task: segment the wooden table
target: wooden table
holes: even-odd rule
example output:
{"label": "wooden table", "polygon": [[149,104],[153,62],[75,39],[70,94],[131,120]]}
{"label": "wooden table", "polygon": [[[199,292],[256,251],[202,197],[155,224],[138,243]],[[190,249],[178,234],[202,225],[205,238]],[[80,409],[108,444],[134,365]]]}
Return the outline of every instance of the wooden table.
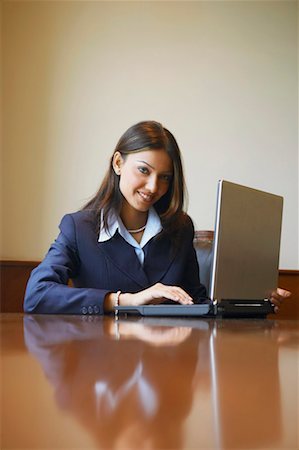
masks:
{"label": "wooden table", "polygon": [[116,322],[113,317],[85,316],[34,316],[18,314],[1,314],[2,350],[2,436],[1,449],[68,449],[72,448],[133,449],[298,449],[298,405],[299,321],[192,319],[152,319],[148,320],[122,319]]}

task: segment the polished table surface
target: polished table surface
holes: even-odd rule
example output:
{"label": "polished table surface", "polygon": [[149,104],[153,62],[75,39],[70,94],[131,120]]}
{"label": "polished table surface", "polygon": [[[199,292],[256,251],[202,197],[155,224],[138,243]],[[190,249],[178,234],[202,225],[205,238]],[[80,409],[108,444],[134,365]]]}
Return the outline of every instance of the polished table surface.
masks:
{"label": "polished table surface", "polygon": [[36,316],[13,314],[1,314],[2,382],[1,449],[138,449],[298,449],[299,321],[194,319],[121,319],[115,322],[114,317],[83,316]]}

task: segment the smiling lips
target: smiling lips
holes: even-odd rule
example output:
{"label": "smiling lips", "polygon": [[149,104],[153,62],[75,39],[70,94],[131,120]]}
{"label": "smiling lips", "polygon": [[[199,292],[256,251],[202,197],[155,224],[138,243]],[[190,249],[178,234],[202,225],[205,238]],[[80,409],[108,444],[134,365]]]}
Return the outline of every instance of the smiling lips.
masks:
{"label": "smiling lips", "polygon": [[147,203],[151,203],[153,201],[154,197],[153,195],[138,191],[138,193],[142,200]]}

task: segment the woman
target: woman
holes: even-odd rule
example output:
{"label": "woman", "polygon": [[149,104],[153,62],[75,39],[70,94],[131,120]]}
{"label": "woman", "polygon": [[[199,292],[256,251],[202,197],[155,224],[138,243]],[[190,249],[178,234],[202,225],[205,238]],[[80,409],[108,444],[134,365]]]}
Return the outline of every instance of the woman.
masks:
{"label": "woman", "polygon": [[[138,123],[127,130],[120,139],[111,159],[109,168],[98,192],[81,211],[64,216],[60,225],[60,233],[43,261],[32,273],[27,286],[24,303],[24,312],[78,314],[102,314],[110,312],[118,305],[138,305],[171,301],[183,304],[190,304],[201,301],[206,295],[205,287],[200,284],[196,255],[193,246],[194,231],[192,221],[183,210],[184,198],[184,179],[180,151],[173,135],[159,123],[152,121]],[[275,292],[272,301],[278,306],[282,296]],[[67,286],[71,278],[73,287]]]}

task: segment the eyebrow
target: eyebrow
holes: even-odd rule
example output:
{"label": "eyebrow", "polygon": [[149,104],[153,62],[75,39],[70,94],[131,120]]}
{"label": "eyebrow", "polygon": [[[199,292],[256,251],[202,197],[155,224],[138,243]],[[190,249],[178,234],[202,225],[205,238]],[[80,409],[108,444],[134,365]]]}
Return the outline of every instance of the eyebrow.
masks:
{"label": "eyebrow", "polygon": [[[137,162],[146,164],[148,166],[154,170],[156,169],[151,165],[145,161],[143,160],[137,160]],[[162,172],[168,174],[172,174],[172,171],[164,171],[166,172]]]}

